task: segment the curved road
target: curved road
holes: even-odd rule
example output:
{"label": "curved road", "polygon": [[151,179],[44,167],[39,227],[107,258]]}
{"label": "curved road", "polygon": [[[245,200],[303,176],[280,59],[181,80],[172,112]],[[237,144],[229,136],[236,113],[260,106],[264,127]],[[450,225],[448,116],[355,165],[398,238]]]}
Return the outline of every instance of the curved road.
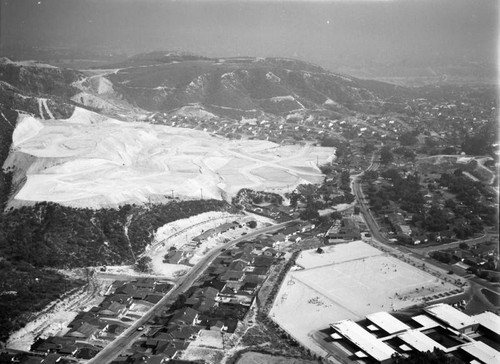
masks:
{"label": "curved road", "polygon": [[205,270],[222,251],[238,243],[255,237],[265,233],[275,232],[285,228],[288,224],[301,221],[297,219],[262,228],[233,240],[212,250],[184,276],[180,278],[171,290],[156,304],[125,331],[96,355],[93,359],[89,360],[87,364],[100,364],[109,363],[115,359],[118,355],[133,343],[143,332],[138,330],[139,326],[144,326],[154,315],[162,310],[167,301],[175,298],[189,289],[196,279],[198,279]]}
{"label": "curved road", "polygon": [[[359,179],[363,174],[363,172],[353,178],[352,185],[352,189],[364,218],[367,225],[373,238],[372,242],[397,254],[402,254],[409,259],[416,260],[425,265],[428,269],[432,270],[446,280],[447,273],[450,269],[450,266],[436,262],[427,259],[427,254],[433,251],[445,249],[457,246],[462,243],[470,245],[484,242],[493,239],[498,239],[498,234],[486,234],[480,237],[467,240],[459,241],[444,245],[421,248],[410,248],[399,245],[395,245],[382,234],[377,223],[365,201],[366,201]],[[465,277],[461,274],[459,280],[463,282],[467,281],[470,286],[480,286],[498,293],[498,286],[477,277]],[[366,170],[376,170],[379,166],[372,156],[372,163]],[[478,289],[472,290],[477,293]]]}

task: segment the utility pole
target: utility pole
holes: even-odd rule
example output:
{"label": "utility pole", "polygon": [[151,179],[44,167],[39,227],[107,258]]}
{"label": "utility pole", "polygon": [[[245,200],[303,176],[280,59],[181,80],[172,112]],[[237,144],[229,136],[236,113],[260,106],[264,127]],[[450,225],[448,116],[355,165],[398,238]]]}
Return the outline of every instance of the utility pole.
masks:
{"label": "utility pole", "polygon": [[203,198],[203,190],[204,189],[200,188],[200,196],[202,200]]}
{"label": "utility pole", "polygon": [[172,188],[171,192],[172,196],[172,199],[174,199],[174,191]]}

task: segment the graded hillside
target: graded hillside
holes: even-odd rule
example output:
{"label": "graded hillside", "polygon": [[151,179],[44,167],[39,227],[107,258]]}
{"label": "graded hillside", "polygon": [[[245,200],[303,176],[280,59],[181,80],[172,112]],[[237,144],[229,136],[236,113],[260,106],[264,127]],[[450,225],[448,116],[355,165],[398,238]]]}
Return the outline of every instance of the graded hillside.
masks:
{"label": "graded hillside", "polygon": [[[78,71],[62,70],[49,65],[39,64],[32,61],[13,62],[6,58],[0,58],[0,164],[1,166],[8,155],[17,119],[20,112],[32,115],[43,119],[48,118],[68,118],[73,111],[73,106],[65,102],[66,97],[78,91],[69,84],[78,79],[81,75]],[[3,209],[10,189],[11,172],[0,167],[0,209]]]}
{"label": "graded hillside", "polygon": [[328,110],[342,113],[363,112],[378,112],[388,103],[394,106],[396,95],[409,93],[409,89],[374,81],[365,81],[327,71],[317,66],[296,60],[279,58],[254,58],[250,57],[209,59],[201,57],[172,55],[168,53],[162,55],[158,52],[132,58],[122,64],[113,66],[122,68],[108,76],[117,91],[123,94],[130,103],[147,110],[169,112],[189,104],[200,104],[208,111],[217,115],[239,119],[243,116],[256,116],[264,114],[283,115],[300,110]]}
{"label": "graded hillside", "polygon": [[94,207],[116,206],[126,203],[146,203],[152,197],[161,196],[199,199],[207,198],[230,199],[242,188],[282,191],[302,183],[316,183],[322,181],[323,176],[316,163],[322,164],[334,158],[335,149],[308,145],[300,146],[282,146],[271,142],[258,140],[228,140],[211,135],[205,132],[137,122],[123,122],[77,107],[71,118],[64,120],[45,120],[22,114],[12,136],[12,149],[3,167],[14,171],[13,184],[15,192],[11,195],[10,207],[44,201],[48,201],[76,207]]}

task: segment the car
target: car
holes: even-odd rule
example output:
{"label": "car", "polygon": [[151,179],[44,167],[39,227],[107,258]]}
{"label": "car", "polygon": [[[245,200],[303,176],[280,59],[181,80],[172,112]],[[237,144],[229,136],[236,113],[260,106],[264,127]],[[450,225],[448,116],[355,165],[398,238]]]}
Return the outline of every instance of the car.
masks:
{"label": "car", "polygon": [[144,330],[144,326],[142,325],[138,327],[137,330],[138,331],[143,331]]}

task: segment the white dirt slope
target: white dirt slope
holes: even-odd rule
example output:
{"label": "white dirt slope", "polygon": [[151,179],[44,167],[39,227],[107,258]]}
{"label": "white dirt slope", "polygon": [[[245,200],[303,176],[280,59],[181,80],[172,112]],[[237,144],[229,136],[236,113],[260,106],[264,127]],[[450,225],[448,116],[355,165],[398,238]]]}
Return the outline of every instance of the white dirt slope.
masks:
{"label": "white dirt slope", "polygon": [[172,196],[186,198],[231,198],[240,188],[249,188],[279,192],[285,191],[300,183],[319,183],[323,177],[316,164],[321,164],[333,158],[335,149],[309,146],[281,146],[267,141],[249,140],[230,141],[204,132],[136,122],[123,122],[77,107],[71,118],[66,120],[42,120],[26,115],[20,115],[13,137],[13,147],[4,165],[15,169],[14,181],[25,181],[10,202],[10,207],[42,201],[50,201],[77,207],[93,207],[114,206],[125,203],[143,203],[156,196]]}

